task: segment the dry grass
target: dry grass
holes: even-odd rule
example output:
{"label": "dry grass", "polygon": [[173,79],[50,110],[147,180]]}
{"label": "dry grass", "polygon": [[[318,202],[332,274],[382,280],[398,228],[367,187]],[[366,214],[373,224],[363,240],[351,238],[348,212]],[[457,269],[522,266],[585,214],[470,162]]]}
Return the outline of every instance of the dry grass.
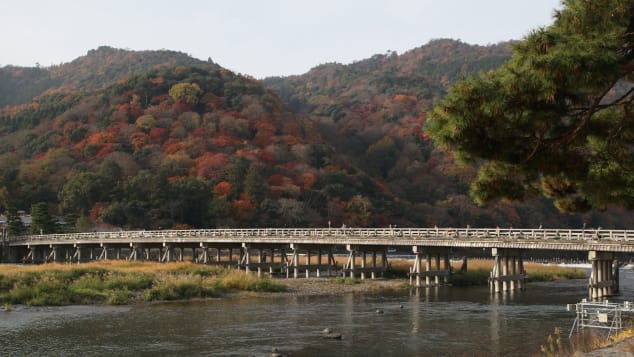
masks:
{"label": "dry grass", "polygon": [[214,297],[228,291],[240,290],[253,291],[283,291],[285,286],[265,278],[262,279],[232,270],[219,267],[201,265],[188,262],[168,263],[111,261],[80,264],[49,264],[34,266],[0,265],[0,303],[38,305],[97,304],[103,303],[114,304],[127,304],[134,301],[188,299],[198,297]]}

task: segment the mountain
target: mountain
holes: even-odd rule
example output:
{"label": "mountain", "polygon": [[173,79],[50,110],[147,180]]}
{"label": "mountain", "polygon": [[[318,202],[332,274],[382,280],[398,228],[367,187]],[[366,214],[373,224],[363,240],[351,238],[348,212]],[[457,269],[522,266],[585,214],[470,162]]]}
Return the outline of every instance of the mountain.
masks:
{"label": "mountain", "polygon": [[450,154],[438,151],[425,132],[426,114],[435,100],[443,96],[448,85],[458,77],[495,68],[509,58],[508,44],[474,46],[451,40],[437,40],[401,55],[391,52],[350,64],[323,64],[300,76],[270,78],[261,82],[247,76],[238,75],[209,61],[203,62],[173,51],[130,51],[101,47],[70,63],[53,68],[1,68],[12,79],[1,84],[0,103],[22,103],[0,106],[0,211],[9,207],[26,210],[38,202],[47,202],[52,214],[64,215],[69,229],[86,230],[97,224],[134,228],[338,226],[483,226],[575,226],[587,222],[588,226],[621,227],[634,221],[630,213],[612,209],[608,212],[573,216],[562,215],[546,200],[517,203],[502,202],[488,207],[477,207],[468,197],[467,188],[475,170],[456,166]]}
{"label": "mountain", "polygon": [[398,198],[404,210],[395,215],[400,218],[407,217],[403,223],[414,222],[430,226],[493,226],[497,225],[532,226],[580,226],[584,224],[598,226],[626,226],[634,217],[619,209],[612,208],[605,215],[595,212],[585,215],[560,215],[548,200],[534,200],[522,203],[502,202],[490,207],[477,207],[468,197],[468,184],[476,174],[473,168],[464,168],[456,166],[450,153],[438,152],[425,131],[426,115],[435,101],[444,96],[449,85],[461,77],[495,69],[510,58],[513,42],[508,42],[485,46],[472,45],[449,39],[440,39],[401,54],[389,52],[347,65],[331,63],[318,66],[303,75],[267,78],[263,82],[266,87],[275,91],[292,110],[308,115],[317,125],[322,137],[344,161],[369,174],[390,194]]}
{"label": "mountain", "polygon": [[[164,69],[156,69],[94,92],[43,95],[15,114],[5,114],[1,121],[0,165],[2,169],[1,187],[5,187],[11,204],[23,207],[42,201],[55,204],[63,214],[86,216],[108,223],[131,227],[171,227],[177,224],[193,226],[225,225],[243,225],[254,219],[256,207],[261,210],[259,217],[271,222],[279,219],[288,225],[318,221],[319,214],[311,211],[321,197],[299,198],[313,187],[317,173],[329,160],[329,150],[313,132],[309,121],[302,121],[285,107],[275,95],[263,88],[259,82],[222,69],[177,66]],[[316,202],[307,206],[308,199]]]}
{"label": "mountain", "polygon": [[146,72],[151,69],[167,68],[177,66],[194,66],[211,69],[221,68],[210,60],[206,62],[195,59],[184,53],[166,50],[154,51],[132,51],[102,46],[71,62],[44,68],[38,66],[37,68],[9,66],[0,67],[0,106],[23,104],[30,102],[32,98],[51,91],[89,91],[99,89],[115,83],[125,77]]}

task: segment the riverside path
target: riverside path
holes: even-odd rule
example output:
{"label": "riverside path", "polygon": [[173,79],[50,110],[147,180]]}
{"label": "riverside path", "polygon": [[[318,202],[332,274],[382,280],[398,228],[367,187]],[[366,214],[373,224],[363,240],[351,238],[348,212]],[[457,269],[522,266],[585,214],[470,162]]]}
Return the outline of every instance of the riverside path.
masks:
{"label": "riverside path", "polygon": [[[411,284],[417,286],[433,286],[447,282],[452,270],[449,259],[452,250],[470,251],[476,252],[489,251],[494,259],[494,265],[489,280],[492,292],[501,292],[524,288],[526,276],[522,258],[530,251],[544,251],[555,257],[563,252],[585,252],[593,267],[588,283],[589,298],[598,299],[618,293],[618,253],[634,254],[634,230],[473,228],[284,228],[214,229],[100,232],[17,236],[3,238],[2,256],[3,262],[22,263],[71,262],[113,259],[171,261],[189,258],[198,263],[234,266],[249,272],[283,274],[288,277],[341,275],[361,278],[374,277],[388,268],[388,257],[392,251],[406,252],[415,256],[409,274]],[[338,264],[334,256],[343,254],[348,259],[342,264]]]}

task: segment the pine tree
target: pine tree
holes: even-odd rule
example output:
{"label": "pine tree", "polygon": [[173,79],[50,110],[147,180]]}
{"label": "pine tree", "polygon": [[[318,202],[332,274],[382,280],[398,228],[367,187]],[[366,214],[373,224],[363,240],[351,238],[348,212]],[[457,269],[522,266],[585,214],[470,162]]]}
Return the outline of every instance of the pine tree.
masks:
{"label": "pine tree", "polygon": [[634,118],[632,114],[634,97],[634,0],[564,0],[562,10],[556,12],[553,26],[536,30],[514,46],[512,59],[498,70],[462,80],[452,86],[447,96],[435,107],[427,128],[438,145],[451,150],[460,162],[479,166],[478,178],[471,184],[471,194],[480,204],[502,199],[520,200],[539,194],[552,198],[560,211],[584,211],[592,208],[605,209],[608,203],[634,209]]}
{"label": "pine tree", "polygon": [[7,232],[9,236],[18,236],[24,234],[25,230],[26,230],[24,225],[21,219],[15,206],[9,206],[7,213]]}
{"label": "pine tree", "polygon": [[46,234],[55,233],[56,229],[56,224],[48,210],[48,204],[45,202],[41,202],[32,205],[31,210],[31,216],[32,220],[31,229],[32,234]]}

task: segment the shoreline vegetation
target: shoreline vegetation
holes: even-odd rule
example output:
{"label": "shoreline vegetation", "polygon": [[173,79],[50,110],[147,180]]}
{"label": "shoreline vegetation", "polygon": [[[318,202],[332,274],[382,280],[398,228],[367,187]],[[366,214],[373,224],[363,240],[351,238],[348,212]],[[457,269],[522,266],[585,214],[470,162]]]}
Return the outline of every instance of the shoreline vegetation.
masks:
{"label": "shoreline vegetation", "polygon": [[[303,278],[293,279],[260,277],[234,269],[183,262],[170,263],[114,261],[93,262],[80,264],[0,265],[0,302],[6,311],[11,311],[11,305],[74,305],[97,304],[123,305],[147,302],[230,297],[238,295],[268,295],[272,293],[306,295],[329,295],[348,292],[357,293],[404,289],[409,288],[407,277],[411,261],[404,259],[392,259],[384,279],[370,280],[337,277],[325,278]],[[532,263],[527,263],[528,281],[546,281],[585,278],[588,274],[582,269]],[[475,260],[469,262],[469,270],[460,273],[459,267],[454,266],[455,273],[451,276],[450,284],[454,286],[482,286],[487,284],[493,262],[489,260]]]}

